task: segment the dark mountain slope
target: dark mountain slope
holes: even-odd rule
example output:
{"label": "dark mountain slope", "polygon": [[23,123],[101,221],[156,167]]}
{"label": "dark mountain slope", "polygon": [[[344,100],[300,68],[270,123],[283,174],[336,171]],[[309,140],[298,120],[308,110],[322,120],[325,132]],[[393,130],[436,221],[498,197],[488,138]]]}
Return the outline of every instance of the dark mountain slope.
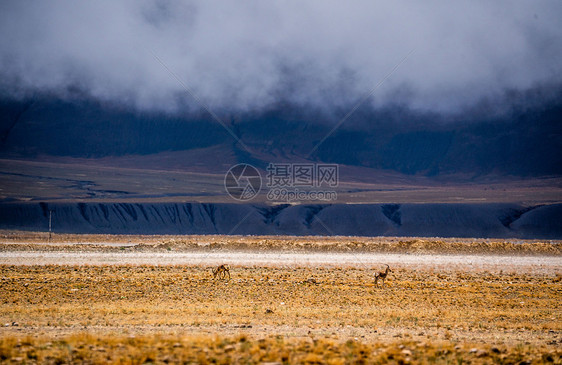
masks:
{"label": "dark mountain slope", "polygon": [[[13,203],[0,205],[0,229],[10,229],[44,231],[48,229],[48,211],[52,210],[52,222],[55,232],[83,233],[144,234],[261,234],[306,235],[399,236],[408,236],[558,239],[562,238],[562,229],[559,223],[562,215],[562,205],[526,206],[515,204],[413,204],[393,205],[363,204],[301,205],[280,207],[272,214],[263,214],[271,211],[271,207],[263,205],[180,203],[145,203],[137,204],[115,203]],[[511,217],[509,224],[505,224],[507,214]]]}
{"label": "dark mountain slope", "polygon": [[466,173],[476,176],[487,174],[525,176],[562,175],[562,103],[554,102],[509,112],[493,118],[465,115],[457,120],[446,120],[441,115],[418,113],[399,108],[374,111],[362,110],[339,128],[314,150],[315,146],[329,133],[335,122],[326,122],[326,115],[297,109],[226,117],[225,121],[251,150],[246,152],[220,124],[206,116],[173,116],[162,114],[135,112],[90,101],[66,102],[45,98],[22,102],[0,101],[0,156],[15,156],[32,157],[38,154],[79,157],[93,157],[152,154],[164,151],[178,151],[209,147],[226,146],[233,151],[236,159],[263,167],[270,161],[302,161],[311,153],[310,160],[399,171],[403,173],[431,175]]}
{"label": "dark mountain slope", "polygon": [[186,150],[230,142],[228,133],[219,125],[200,118],[190,119],[159,114],[139,114],[117,108],[104,106],[94,102],[69,102],[40,100],[32,103],[19,103],[15,105],[4,102],[0,104],[0,130],[4,136],[1,147],[2,152],[17,153],[26,156],[38,154],[79,157],[98,157],[131,154],[149,154],[164,151]]}

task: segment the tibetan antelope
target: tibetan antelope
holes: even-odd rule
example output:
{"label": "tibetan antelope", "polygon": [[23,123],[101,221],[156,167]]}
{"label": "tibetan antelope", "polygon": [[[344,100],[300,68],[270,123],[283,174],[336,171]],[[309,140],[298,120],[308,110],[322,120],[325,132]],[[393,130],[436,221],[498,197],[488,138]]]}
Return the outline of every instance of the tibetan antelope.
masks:
{"label": "tibetan antelope", "polygon": [[229,279],[231,278],[230,273],[230,269],[228,265],[225,265],[223,264],[214,269],[213,268],[212,274],[213,272],[213,278],[216,279],[218,275],[219,280],[220,279],[225,279],[227,274]]}
{"label": "tibetan antelope", "polygon": [[382,281],[383,287],[386,278],[389,272],[393,272],[392,271],[389,267],[389,265],[385,264],[387,268],[386,269],[384,272],[380,272],[375,274],[375,287],[377,284],[379,279],[383,280]]}

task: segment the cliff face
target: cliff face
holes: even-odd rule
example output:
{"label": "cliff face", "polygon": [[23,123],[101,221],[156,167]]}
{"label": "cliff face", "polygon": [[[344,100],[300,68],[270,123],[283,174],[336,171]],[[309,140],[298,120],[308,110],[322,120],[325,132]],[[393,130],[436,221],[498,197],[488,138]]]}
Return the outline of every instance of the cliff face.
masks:
{"label": "cliff face", "polygon": [[143,204],[113,203],[14,203],[0,205],[0,228],[44,231],[48,229],[48,211],[52,211],[53,231],[63,233],[161,234],[312,235],[393,236],[476,237],[481,238],[529,238],[562,239],[562,204],[538,206],[523,206],[515,204],[357,204],[276,206],[231,204],[173,203]]}

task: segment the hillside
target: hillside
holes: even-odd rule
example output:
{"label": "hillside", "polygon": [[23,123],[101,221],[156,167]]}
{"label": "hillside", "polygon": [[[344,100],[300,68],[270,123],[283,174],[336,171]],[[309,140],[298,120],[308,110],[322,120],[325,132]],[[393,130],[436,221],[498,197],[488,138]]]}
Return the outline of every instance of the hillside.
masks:
{"label": "hillside", "polygon": [[[315,150],[315,146],[328,134],[337,120],[337,116],[326,113],[279,107],[270,111],[250,114],[221,116],[224,122],[250,150],[245,150],[220,124],[206,115],[172,115],[138,112],[89,100],[62,101],[45,97],[23,102],[4,101],[0,103],[0,157],[15,156],[27,158],[42,155],[94,158],[136,155],[144,156],[169,151],[207,150],[209,154],[220,153],[232,162],[247,162],[263,168],[270,162],[279,161],[299,162],[308,158],[315,161],[399,172],[408,175],[438,176],[462,173],[477,176],[492,174],[503,176],[549,176],[562,174],[562,104],[553,102],[547,105],[537,105],[525,109],[520,107],[500,116],[492,117],[476,113],[454,117],[448,117],[398,108],[379,110],[363,110],[340,127]],[[194,156],[192,161],[183,161],[187,165],[195,165],[200,159]],[[215,166],[209,166],[210,170],[221,173]]]}
{"label": "hillside", "polygon": [[509,238],[561,239],[562,229],[559,223],[562,216],[562,205],[526,206],[511,204],[370,204],[348,205],[343,204],[323,205],[283,205],[277,206],[240,204],[156,203],[152,204],[106,203],[65,203],[15,204],[0,204],[0,229],[17,229],[43,231],[48,229],[49,211],[52,211],[52,222],[55,232],[66,233],[158,234],[201,234],[282,235],[397,236]]}

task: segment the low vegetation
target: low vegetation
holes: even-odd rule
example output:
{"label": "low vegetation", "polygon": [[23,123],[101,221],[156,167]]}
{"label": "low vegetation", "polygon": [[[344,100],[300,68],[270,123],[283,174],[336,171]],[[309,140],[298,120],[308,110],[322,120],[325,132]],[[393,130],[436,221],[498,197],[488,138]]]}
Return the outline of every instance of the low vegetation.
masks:
{"label": "low vegetation", "polygon": [[0,361],[32,363],[50,363],[54,364],[73,363],[105,364],[109,363],[128,364],[162,363],[223,364],[239,363],[254,364],[345,364],[388,363],[405,364],[412,363],[439,364],[488,363],[513,364],[546,363],[560,363],[562,351],[555,349],[547,349],[524,345],[511,348],[490,346],[471,347],[455,345],[451,342],[431,343],[407,341],[392,343],[364,343],[353,340],[343,342],[328,338],[312,339],[286,339],[282,336],[271,336],[266,338],[250,339],[244,334],[229,338],[217,336],[121,336],[94,336],[87,334],[79,334],[58,339],[14,338],[0,338]]}
{"label": "low vegetation", "polygon": [[[49,239],[48,233],[42,232],[0,231],[0,251],[94,251],[115,252],[124,250],[145,251],[165,251],[224,250],[251,251],[350,252],[410,253],[431,254],[435,253],[468,254],[533,255],[555,255],[562,256],[562,241],[545,240],[483,239],[383,237],[323,237],[313,236],[305,237],[283,236],[218,236],[130,235],[55,234]],[[51,245],[44,245],[47,241]]]}
{"label": "low vegetation", "polygon": [[0,266],[0,362],[53,363],[142,363],[147,362],[228,363],[373,363],[382,362],[409,363],[481,363],[562,362],[562,276],[553,274],[538,274],[471,272],[442,272],[396,268],[389,275],[384,286],[374,286],[373,270],[358,268],[263,268],[231,267],[232,280],[213,279],[211,268],[195,264],[191,266],[68,266]]}

